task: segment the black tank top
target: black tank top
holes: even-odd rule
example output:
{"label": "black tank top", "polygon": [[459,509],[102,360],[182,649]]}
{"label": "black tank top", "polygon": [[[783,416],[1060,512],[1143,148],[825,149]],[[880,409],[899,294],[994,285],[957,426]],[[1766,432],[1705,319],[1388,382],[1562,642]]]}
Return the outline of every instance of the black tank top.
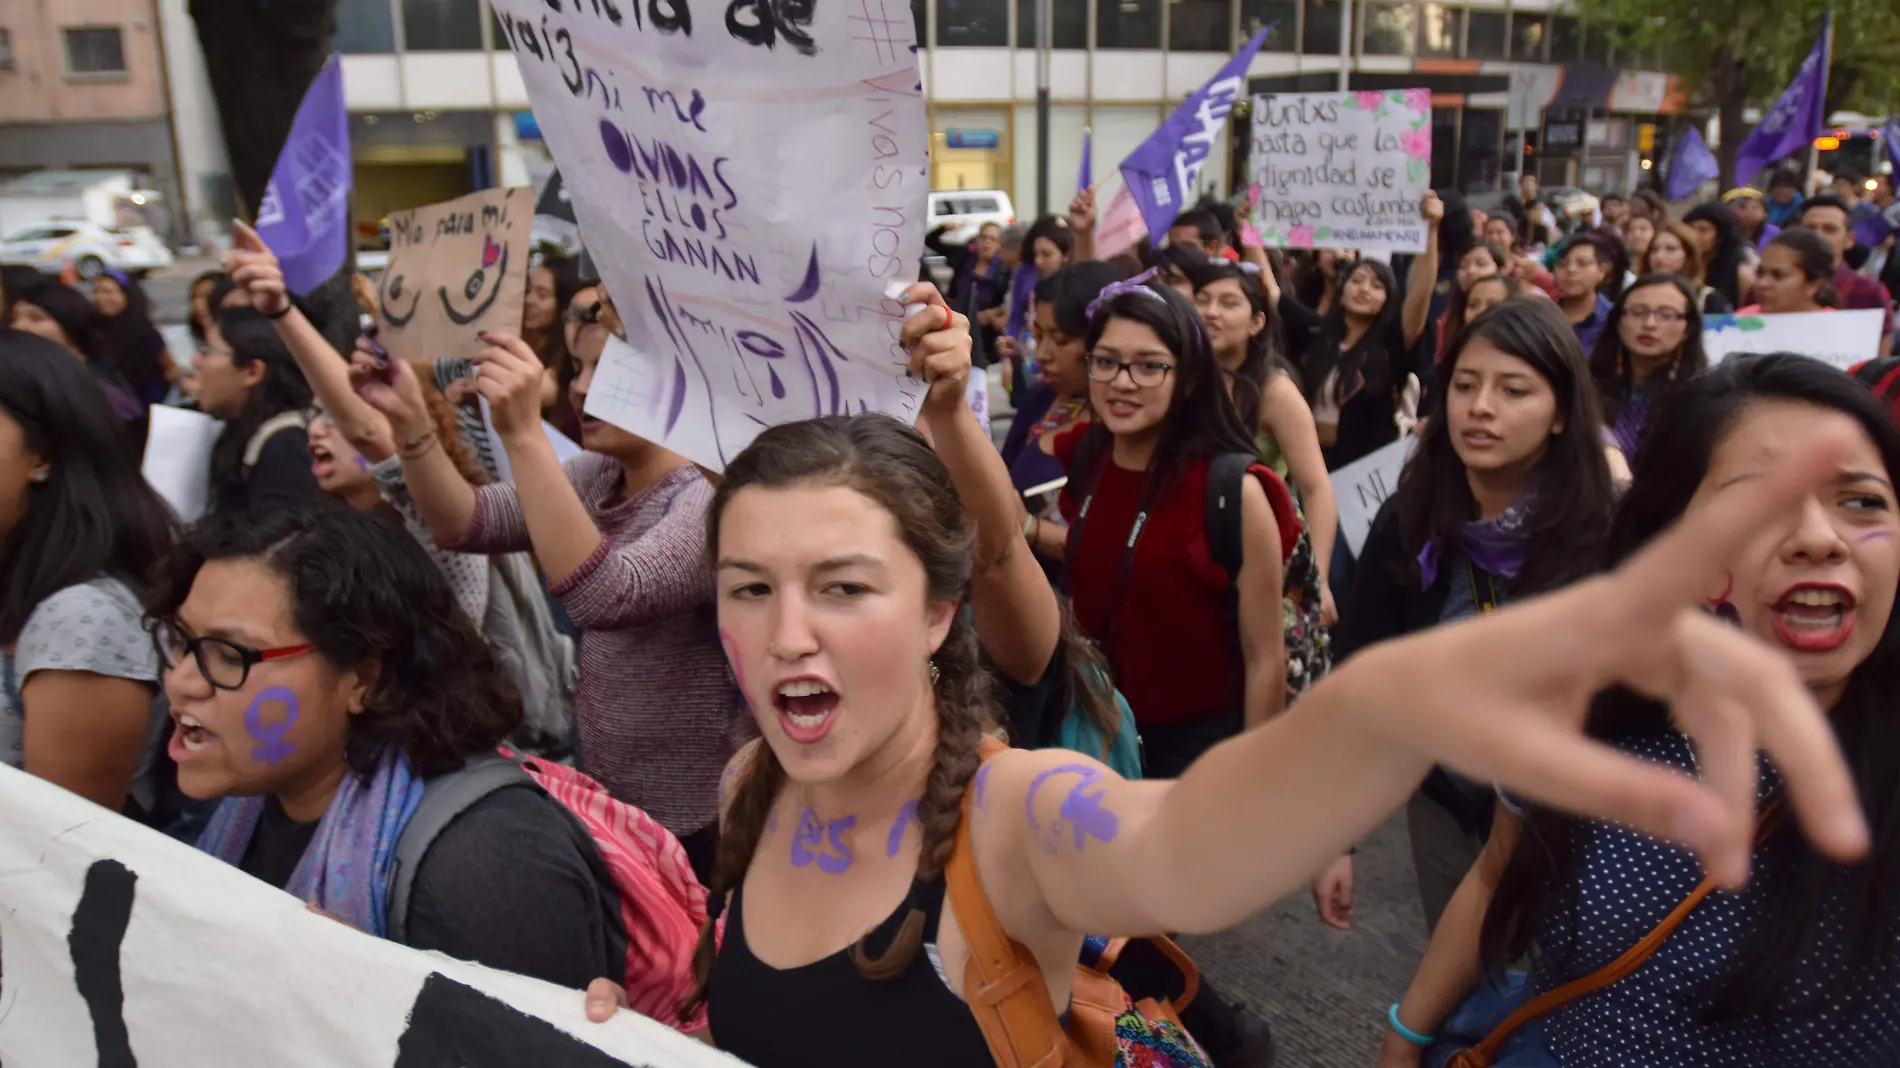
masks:
{"label": "black tank top", "polygon": [[[733,894],[723,944],[711,971],[708,1008],[712,1036],[720,1048],[759,1068],[830,1068],[840,1065],[902,1065],[906,1068],[968,1068],[995,1064],[969,1007],[950,990],[933,962],[935,943],[925,944],[902,975],[887,981],[865,980],[852,962],[849,948],[804,966],[781,970],[761,962],[750,950],[744,934],[743,886]],[[913,902],[926,910],[926,938],[935,938],[943,908],[944,885],[941,879],[932,884],[914,884],[909,898],[865,939],[874,957],[890,943]]]}

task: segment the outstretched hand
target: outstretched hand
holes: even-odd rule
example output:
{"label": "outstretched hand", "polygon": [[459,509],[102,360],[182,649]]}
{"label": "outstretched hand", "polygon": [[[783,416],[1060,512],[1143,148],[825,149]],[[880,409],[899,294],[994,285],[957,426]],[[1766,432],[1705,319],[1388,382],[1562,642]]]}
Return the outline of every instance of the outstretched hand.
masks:
{"label": "outstretched hand", "polygon": [[[1827,856],[1850,861],[1868,850],[1869,832],[1833,731],[1788,657],[1704,611],[1704,598],[1736,564],[1748,538],[1835,475],[1847,443],[1836,434],[1799,443],[1766,476],[1732,484],[1690,509],[1676,526],[1614,572],[1490,615],[1369,650],[1337,673],[1357,689],[1348,704],[1365,710],[1370,728],[1425,757],[1528,798],[1571,812],[1628,825],[1690,847],[1721,886],[1738,887],[1747,877],[1756,820],[1756,751],[1766,749],[1785,778],[1787,795],[1809,839]],[[1580,734],[1593,694],[1619,684],[1664,702],[1699,754],[1700,779],[1631,756]]]}
{"label": "outstretched hand", "polygon": [[233,246],[223,256],[224,267],[236,286],[247,294],[254,309],[268,316],[276,317],[286,310],[289,299],[279,259],[252,227],[238,220],[233,227]]}
{"label": "outstretched hand", "polygon": [[1072,200],[1068,210],[1068,219],[1072,231],[1079,234],[1091,232],[1096,225],[1097,217],[1096,197],[1093,188],[1082,188]]}

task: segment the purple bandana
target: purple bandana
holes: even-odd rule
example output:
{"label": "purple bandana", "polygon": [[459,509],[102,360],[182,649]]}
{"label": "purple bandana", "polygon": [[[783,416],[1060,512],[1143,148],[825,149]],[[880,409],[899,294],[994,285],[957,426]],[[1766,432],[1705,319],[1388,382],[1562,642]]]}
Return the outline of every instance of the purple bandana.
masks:
{"label": "purple bandana", "polygon": [[[1526,525],[1535,495],[1525,494],[1494,519],[1463,523],[1454,535],[1457,550],[1465,554],[1475,566],[1494,576],[1508,580],[1516,578],[1524,563],[1528,539]],[[1422,588],[1428,589],[1435,585],[1442,553],[1438,540],[1428,542],[1417,558],[1421,573]]]}

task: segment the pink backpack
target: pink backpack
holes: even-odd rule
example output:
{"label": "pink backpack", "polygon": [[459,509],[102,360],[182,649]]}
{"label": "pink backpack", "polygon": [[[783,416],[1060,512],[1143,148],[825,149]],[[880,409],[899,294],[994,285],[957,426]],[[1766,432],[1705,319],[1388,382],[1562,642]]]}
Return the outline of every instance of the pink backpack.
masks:
{"label": "pink backpack", "polygon": [[617,801],[596,780],[572,768],[515,753],[503,747],[494,759],[474,759],[457,771],[431,779],[396,848],[388,920],[389,939],[404,943],[414,874],[435,838],[464,810],[496,790],[529,783],[554,799],[569,815],[576,841],[597,852],[618,896],[629,945],[624,974],[621,978],[631,1009],[689,1033],[705,1028],[703,1008],[691,1021],[679,1022],[678,1010],[693,992],[692,961],[707,910],[707,898],[678,839],[639,808]]}

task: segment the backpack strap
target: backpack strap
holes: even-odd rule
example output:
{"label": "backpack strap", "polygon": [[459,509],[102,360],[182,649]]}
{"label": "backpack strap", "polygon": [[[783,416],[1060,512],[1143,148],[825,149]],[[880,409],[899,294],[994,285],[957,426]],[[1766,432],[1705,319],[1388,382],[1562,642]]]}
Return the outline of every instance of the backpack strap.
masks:
{"label": "backpack strap", "polygon": [[283,430],[294,428],[306,428],[303,413],[295,411],[284,411],[266,420],[258,426],[247,443],[243,456],[243,467],[247,470],[255,466],[264,447],[271,438]]}
{"label": "backpack strap", "polygon": [[[975,779],[965,789],[954,851],[946,870],[947,895],[970,952],[963,979],[963,996],[985,1038],[998,1068],[1058,1068],[1068,1062],[1071,1044],[1052,1008],[1049,992],[1039,962],[1006,934],[990,903],[976,867],[970,835]],[[983,755],[986,761],[1005,747],[986,738]]]}
{"label": "backpack strap", "polygon": [[[1523,1005],[1500,1024],[1479,1044],[1461,1052],[1449,1062],[1449,1068],[1489,1068],[1506,1042],[1520,1028],[1568,1003],[1617,983],[1641,967],[1699,904],[1716,888],[1713,879],[1705,879],[1647,935],[1619,957],[1599,970],[1549,991]],[[1763,809],[1759,817],[1756,841],[1761,842],[1772,831],[1781,814],[1781,802],[1778,798]]]}
{"label": "backpack strap", "polygon": [[394,853],[387,917],[388,938],[400,944],[407,944],[407,923],[416,874],[433,843],[452,822],[473,805],[501,789],[516,786],[539,787],[516,762],[495,752],[469,758],[461,768],[429,780],[425,785],[423,796],[401,833]]}

